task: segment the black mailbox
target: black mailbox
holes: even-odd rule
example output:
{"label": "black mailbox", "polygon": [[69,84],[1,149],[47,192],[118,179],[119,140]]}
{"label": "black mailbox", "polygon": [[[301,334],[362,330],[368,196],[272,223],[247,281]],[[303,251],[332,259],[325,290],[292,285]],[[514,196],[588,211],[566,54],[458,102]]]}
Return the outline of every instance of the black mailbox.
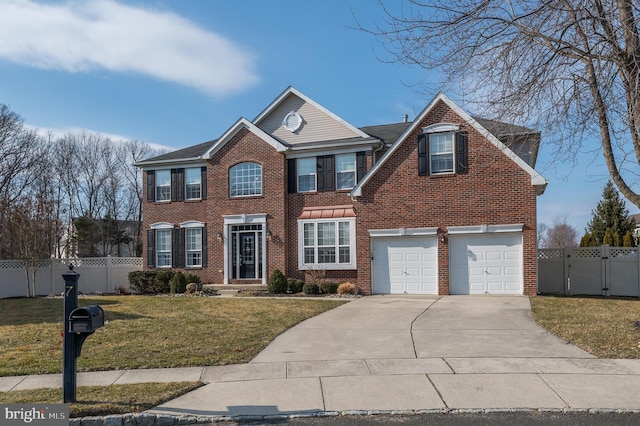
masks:
{"label": "black mailbox", "polygon": [[76,309],[72,311],[69,317],[69,332],[76,333],[93,333],[95,330],[104,326],[104,310],[98,305],[90,305],[85,307]]}

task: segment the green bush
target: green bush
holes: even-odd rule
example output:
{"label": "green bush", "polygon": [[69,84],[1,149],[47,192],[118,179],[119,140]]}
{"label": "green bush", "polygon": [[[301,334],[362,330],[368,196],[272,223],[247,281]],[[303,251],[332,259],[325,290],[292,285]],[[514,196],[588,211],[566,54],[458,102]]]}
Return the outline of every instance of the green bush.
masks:
{"label": "green bush", "polygon": [[169,270],[161,270],[156,272],[156,277],[154,285],[153,292],[161,294],[168,293],[170,292],[170,283],[172,279],[175,274],[175,271]]}
{"label": "green bush", "polygon": [[319,294],[320,290],[319,286],[317,284],[313,283],[305,283],[302,288],[303,292],[307,295],[314,295]]}
{"label": "green bush", "polygon": [[129,286],[136,292],[140,294],[148,294],[154,292],[154,284],[156,279],[157,271],[133,271],[128,274]]}
{"label": "green bush", "polygon": [[336,294],[339,284],[336,282],[323,282],[320,286],[322,293],[331,294]]}
{"label": "green bush", "polygon": [[170,291],[173,295],[173,293],[185,293],[187,284],[185,276],[182,272],[176,272],[172,277],[170,283]]}
{"label": "green bush", "polygon": [[292,293],[298,293],[302,291],[302,288],[304,284],[304,282],[300,280],[292,278],[287,279],[287,292]]}
{"label": "green bush", "polygon": [[287,290],[287,280],[283,273],[279,269],[275,269],[270,276],[267,283],[267,288],[269,292],[273,294],[281,293],[285,293]]}

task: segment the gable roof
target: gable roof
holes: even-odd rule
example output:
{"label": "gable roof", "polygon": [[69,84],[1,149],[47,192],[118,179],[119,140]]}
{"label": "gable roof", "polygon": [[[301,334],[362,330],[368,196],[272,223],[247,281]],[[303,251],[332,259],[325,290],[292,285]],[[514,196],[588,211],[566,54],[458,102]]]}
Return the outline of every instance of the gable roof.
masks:
{"label": "gable roof", "polygon": [[287,151],[288,147],[285,143],[276,139],[262,130],[256,125],[245,118],[241,118],[229,128],[220,138],[213,143],[207,151],[203,154],[203,158],[207,159],[212,157],[216,152],[238,133],[241,129],[246,129],[253,133],[266,142],[279,152]]}
{"label": "gable roof", "polygon": [[282,104],[289,96],[294,95],[315,108],[342,125],[347,128],[358,136],[365,138],[370,138],[367,134],[332,112],[297,90],[291,86],[289,86],[270,104],[260,113],[256,117],[253,121],[256,125],[260,126],[261,122]]}
{"label": "gable roof", "polygon": [[466,122],[494,145],[531,176],[531,183],[536,189],[536,194],[541,195],[544,191],[548,181],[495,136],[484,127],[475,119],[458,106],[450,99],[442,93],[438,93],[435,98],[431,101],[408,127],[404,130],[391,147],[375,165],[353,189],[351,192],[351,197],[358,197],[362,195],[362,188],[383,166],[405,140],[422,122],[427,115],[434,107],[438,102],[442,101]]}

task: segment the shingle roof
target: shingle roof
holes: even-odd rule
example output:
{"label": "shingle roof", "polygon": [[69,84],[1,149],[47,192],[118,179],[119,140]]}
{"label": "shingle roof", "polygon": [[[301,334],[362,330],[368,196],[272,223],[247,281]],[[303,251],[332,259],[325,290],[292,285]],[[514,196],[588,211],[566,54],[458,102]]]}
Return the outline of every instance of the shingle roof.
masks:
{"label": "shingle roof", "polygon": [[217,140],[212,140],[174,151],[154,157],[146,159],[137,164],[164,162],[168,162],[174,160],[176,161],[190,159],[199,157],[207,151]]}
{"label": "shingle roof", "polygon": [[378,125],[361,127],[360,130],[380,140],[386,144],[384,145],[389,145],[393,144],[412,123],[410,122],[401,122],[403,123],[398,123],[382,125]]}
{"label": "shingle roof", "polygon": [[[535,163],[539,140],[539,132],[524,127],[478,117],[473,117],[476,121],[504,143],[510,145],[509,140],[515,136],[538,135],[537,139],[532,147],[533,155],[533,159],[529,158],[522,158],[529,163]],[[146,163],[158,163],[194,159],[201,156],[213,145],[217,142],[217,139],[205,142],[174,151],[145,160],[137,164],[142,165]],[[374,138],[381,140],[387,147],[397,141],[407,128],[412,125],[412,122],[397,123],[378,125],[360,127],[360,130]],[[526,153],[515,151],[520,157],[527,157]]]}

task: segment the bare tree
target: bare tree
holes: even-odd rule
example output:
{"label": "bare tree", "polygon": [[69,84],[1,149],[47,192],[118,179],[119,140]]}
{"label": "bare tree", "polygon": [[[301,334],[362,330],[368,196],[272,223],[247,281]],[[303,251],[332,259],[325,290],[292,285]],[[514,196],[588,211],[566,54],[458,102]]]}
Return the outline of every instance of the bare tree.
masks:
{"label": "bare tree", "polygon": [[540,247],[549,248],[553,248],[574,247],[578,246],[578,233],[575,227],[569,224],[567,216],[558,216],[554,218],[551,227],[549,227],[541,243]]}
{"label": "bare tree", "polygon": [[466,103],[480,105],[495,118],[513,122],[524,122],[543,131],[544,136],[553,140],[557,155],[567,164],[591,137],[597,138],[611,178],[624,196],[640,208],[640,192],[632,188],[637,182],[640,157],[640,50],[640,37],[638,29],[638,3],[632,0],[562,0],[542,1],[466,0],[408,0],[397,14],[380,2],[385,19],[375,28],[360,28],[377,36],[381,40],[390,56],[385,59],[440,72],[444,76],[443,87],[449,89],[459,88]]}
{"label": "bare tree", "polygon": [[[36,133],[27,129],[24,125],[21,117],[10,110],[8,106],[0,103],[0,225],[5,223],[20,195],[27,192],[36,175],[32,171],[38,164],[40,151],[40,141]],[[5,226],[0,226],[0,258],[10,257],[12,239]]]}

